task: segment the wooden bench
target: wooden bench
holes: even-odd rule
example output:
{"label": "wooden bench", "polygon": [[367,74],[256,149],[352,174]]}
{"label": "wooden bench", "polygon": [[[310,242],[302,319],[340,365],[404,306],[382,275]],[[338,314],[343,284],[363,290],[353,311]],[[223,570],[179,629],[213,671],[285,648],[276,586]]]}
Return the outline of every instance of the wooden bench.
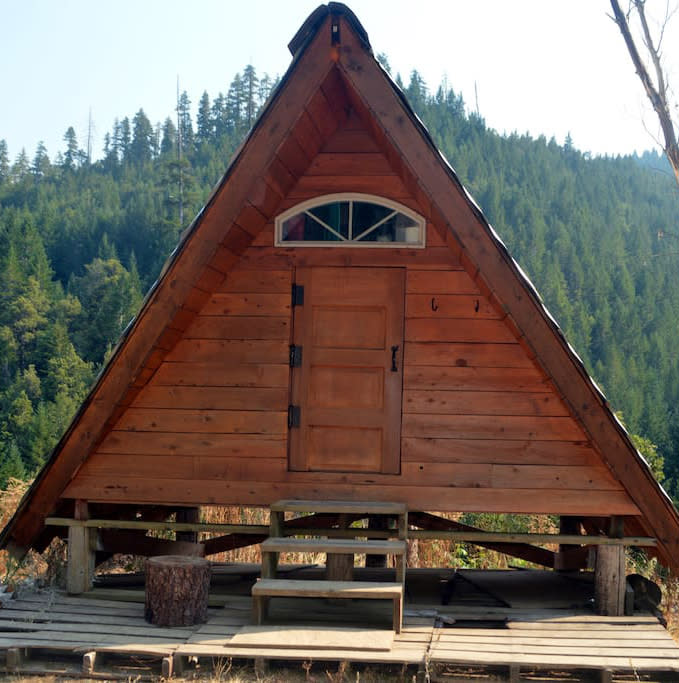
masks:
{"label": "wooden bench", "polygon": [[393,603],[393,628],[396,633],[400,633],[401,629],[403,604],[403,585],[399,583],[394,583],[346,581],[303,580],[261,579],[252,587],[253,609],[253,618],[256,624],[262,624],[266,611],[266,605],[269,598],[274,597],[290,597],[368,599],[391,599]]}

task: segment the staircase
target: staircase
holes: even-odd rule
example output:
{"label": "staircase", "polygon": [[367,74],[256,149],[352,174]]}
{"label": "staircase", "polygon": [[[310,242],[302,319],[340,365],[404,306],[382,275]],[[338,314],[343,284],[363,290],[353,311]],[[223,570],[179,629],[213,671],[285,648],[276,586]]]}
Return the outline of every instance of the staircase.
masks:
{"label": "staircase", "polygon": [[[261,624],[266,618],[269,600],[273,597],[305,597],[390,599],[393,603],[393,628],[396,633],[401,632],[406,561],[407,519],[407,508],[404,504],[382,502],[326,501],[282,500],[271,505],[270,537],[261,544],[262,560],[261,579],[252,587],[253,609],[253,618],[256,624]],[[278,579],[276,573],[280,552],[304,552],[308,553],[392,555],[396,558],[396,582],[375,582]],[[285,512],[348,515],[368,517],[383,515],[398,516],[398,540],[385,540],[317,537],[309,538],[285,537],[285,516]],[[309,535],[313,534],[313,529],[309,529]]]}

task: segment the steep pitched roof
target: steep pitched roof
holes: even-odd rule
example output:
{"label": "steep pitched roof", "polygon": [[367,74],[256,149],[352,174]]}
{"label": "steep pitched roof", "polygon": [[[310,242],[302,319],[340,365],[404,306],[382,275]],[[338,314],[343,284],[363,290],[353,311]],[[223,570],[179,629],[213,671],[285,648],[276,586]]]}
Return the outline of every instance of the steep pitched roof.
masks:
{"label": "steep pitched roof", "polygon": [[277,154],[284,154],[287,147],[300,144],[297,128],[305,105],[321,109],[330,105],[324,93],[340,87],[391,156],[390,160],[412,192],[424,198],[440,224],[447,227],[446,241],[473,277],[507,314],[506,320],[553,381],[599,451],[641,511],[641,529],[659,539],[658,554],[665,563],[679,569],[679,516],[583,365],[544,306],[538,294],[463,186],[398,88],[373,57],[366,32],[350,10],[338,2],[316,8],[291,41],[292,64],[206,204],[182,238],[144,302],[141,311],[124,334],[107,366],[0,538],[2,546],[29,547],[42,533],[45,519],[84,460],[142,388],[216,286],[250,244],[261,226],[274,214],[286,190],[279,177],[266,184],[255,180],[272,176]]}

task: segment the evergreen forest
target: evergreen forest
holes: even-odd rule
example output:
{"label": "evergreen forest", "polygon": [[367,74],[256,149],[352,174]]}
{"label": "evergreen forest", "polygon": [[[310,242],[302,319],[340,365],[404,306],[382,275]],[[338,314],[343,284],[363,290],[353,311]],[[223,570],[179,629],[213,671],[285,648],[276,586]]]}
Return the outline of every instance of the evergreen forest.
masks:
{"label": "evergreen forest", "polygon": [[[163,122],[152,123],[143,111],[116,120],[105,137],[103,154],[92,155],[90,139],[79,140],[72,126],[65,132],[63,148],[52,159],[41,143],[31,157],[24,149],[11,155],[6,142],[0,139],[0,487],[11,477],[31,478],[49,455],[178,240],[180,233],[198,212],[276,84],[249,64],[223,93],[205,94],[194,104],[185,92],[178,99],[177,110]],[[461,97],[446,84],[431,90],[415,70],[407,83],[395,78],[462,180],[535,285],[572,344],[672,496],[679,499],[679,351],[679,196],[664,159],[656,153],[621,157],[593,157],[578,150],[569,136],[564,143],[517,134],[502,136],[487,127],[481,115],[468,111]]]}

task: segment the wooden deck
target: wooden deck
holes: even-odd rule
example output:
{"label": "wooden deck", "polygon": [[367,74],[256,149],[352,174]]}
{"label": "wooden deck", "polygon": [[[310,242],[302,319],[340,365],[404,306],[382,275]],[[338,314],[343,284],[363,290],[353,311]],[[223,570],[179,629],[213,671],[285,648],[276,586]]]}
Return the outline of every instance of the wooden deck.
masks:
{"label": "wooden deck", "polygon": [[[357,666],[399,666],[424,679],[427,672],[442,671],[453,677],[467,671],[464,680],[473,680],[471,669],[483,671],[484,680],[521,681],[526,672],[539,671],[544,680],[580,680],[577,673],[587,669],[601,680],[679,680],[679,648],[655,617],[645,614],[616,618],[595,616],[589,608],[576,603],[587,596],[565,579],[561,590],[544,592],[562,581],[558,574],[538,572],[459,572],[450,596],[449,571],[412,570],[402,634],[391,632],[391,608],[385,602],[368,600],[277,599],[272,602],[271,623],[255,628],[251,622],[251,601],[247,591],[253,580],[253,566],[236,565],[222,569],[211,593],[208,623],[192,627],[160,628],[145,623],[142,588],[97,588],[85,597],[70,597],[57,591],[31,592],[5,603],[0,612],[0,650],[5,656],[5,670],[17,673],[51,672],[63,675],[92,671],[102,677],[137,675],[148,679],[179,671],[182,664],[199,662],[203,673],[228,660],[282,660],[297,671],[306,662],[349,662]],[[320,573],[317,568],[291,568],[289,573],[308,578]],[[384,578],[390,571],[364,569],[362,579]],[[451,600],[446,606],[433,598],[442,592]],[[490,670],[500,678],[488,678]]]}

